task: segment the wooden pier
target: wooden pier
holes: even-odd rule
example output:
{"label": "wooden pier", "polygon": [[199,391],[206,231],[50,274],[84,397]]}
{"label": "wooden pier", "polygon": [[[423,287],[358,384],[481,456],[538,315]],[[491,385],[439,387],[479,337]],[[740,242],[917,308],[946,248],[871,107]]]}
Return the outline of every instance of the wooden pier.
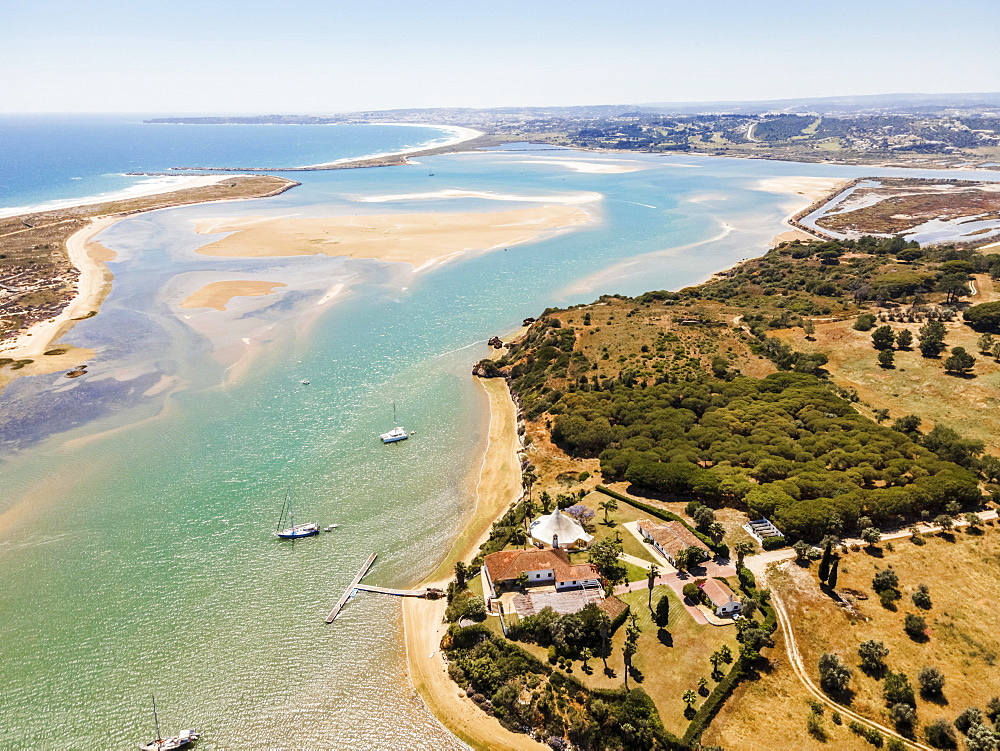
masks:
{"label": "wooden pier", "polygon": [[427,597],[427,589],[408,590],[394,589],[360,584],[355,588],[361,591],[365,591],[405,597]]}
{"label": "wooden pier", "polygon": [[396,589],[360,584],[361,579],[369,572],[378,554],[374,552],[362,567],[357,575],[330,612],[326,619],[326,623],[332,623],[339,615],[345,605],[357,591],[365,591],[404,597],[416,597],[434,599],[445,596],[445,591],[435,588],[429,588],[410,590]]}
{"label": "wooden pier", "polygon": [[344,606],[350,598],[354,591],[358,586],[362,578],[367,574],[377,557],[377,553],[372,553],[360,570],[350,585],[331,610],[326,619],[326,623],[332,623],[339,615]]}

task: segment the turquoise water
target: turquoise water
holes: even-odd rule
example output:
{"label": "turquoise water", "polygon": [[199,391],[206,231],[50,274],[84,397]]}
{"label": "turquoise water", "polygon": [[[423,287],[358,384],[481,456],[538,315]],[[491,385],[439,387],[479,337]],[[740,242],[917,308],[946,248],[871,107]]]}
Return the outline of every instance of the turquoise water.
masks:
{"label": "turquoise water", "polygon": [[128,177],[123,172],[160,172],[175,167],[295,167],[402,150],[448,138],[448,134],[438,128],[383,125],[195,125],[143,124],[141,115],[131,118],[108,115],[0,115],[0,208],[32,206],[54,200],[79,199],[118,191],[162,178]]}
{"label": "turquoise water", "polygon": [[[398,601],[362,593],[331,627],[322,618],[370,552],[381,553],[368,582],[392,586],[412,585],[433,568],[463,523],[488,418],[481,393],[468,374],[492,334],[503,333],[546,307],[592,300],[599,294],[686,286],[763,249],[797,198],[760,189],[760,180],[790,175],[854,177],[871,170],[691,157],[622,157],[618,163],[641,168],[629,173],[581,173],[533,154],[481,153],[424,158],[414,167],[295,174],[304,185],[271,199],[163,211],[129,218],[103,233],[99,240],[117,252],[115,287],[100,315],[77,326],[65,341],[98,350],[88,375],[70,382],[57,374],[20,379],[0,395],[4,495],[0,509],[0,665],[0,707],[6,748],[129,748],[149,734],[148,694],[156,693],[164,726],[200,728],[203,748],[447,748],[459,746],[423,707],[406,680]],[[594,224],[526,244],[465,257],[415,275],[407,265],[313,257],[240,259],[199,256],[193,249],[212,238],[193,233],[193,221],[217,217],[502,210],[583,198]],[[181,310],[176,303],[208,281],[235,278],[278,280],[289,285],[271,296],[241,299],[226,312]],[[299,519],[341,524],[336,532],[288,545],[270,537],[287,486],[295,497]],[[533,202],[461,197],[362,202],[360,197],[481,190]],[[375,437],[393,424],[392,403],[414,438],[386,448]],[[595,164],[614,157],[563,152],[558,156]]]}

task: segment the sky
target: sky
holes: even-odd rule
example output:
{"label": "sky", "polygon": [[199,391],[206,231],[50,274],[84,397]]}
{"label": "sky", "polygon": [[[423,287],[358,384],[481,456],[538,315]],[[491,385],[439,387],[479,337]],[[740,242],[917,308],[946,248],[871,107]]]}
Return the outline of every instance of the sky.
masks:
{"label": "sky", "polygon": [[890,93],[968,93],[1000,90],[1000,2],[996,0],[841,0],[821,3],[808,0],[685,0],[505,0],[501,2],[425,0],[1,0],[0,5],[0,112],[103,112],[315,114],[355,110],[424,107],[484,107],[771,99]]}

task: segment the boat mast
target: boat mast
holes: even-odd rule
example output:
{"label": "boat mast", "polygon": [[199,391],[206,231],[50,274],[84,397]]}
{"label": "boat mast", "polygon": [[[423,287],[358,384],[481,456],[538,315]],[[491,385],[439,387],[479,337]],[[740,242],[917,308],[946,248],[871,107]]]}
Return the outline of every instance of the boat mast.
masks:
{"label": "boat mast", "polygon": [[287,489],[286,490],[286,498],[281,511],[279,515],[279,518],[276,529],[277,531],[281,531],[282,527],[282,523],[284,518],[286,509],[288,504],[288,500]]}
{"label": "boat mast", "polygon": [[151,695],[154,717],[154,722],[156,730],[156,741],[162,740],[158,723],[158,718],[156,708],[155,699],[155,695]]}
{"label": "boat mast", "polygon": [[290,527],[294,532],[295,524],[294,519],[294,515],[291,498],[290,497],[290,490],[286,488],[286,503],[288,507],[289,513],[290,523]]}
{"label": "boat mast", "polygon": [[395,424],[398,420],[397,421],[396,410],[396,404],[397,403],[393,402],[393,415],[394,413],[393,422],[394,426]]}

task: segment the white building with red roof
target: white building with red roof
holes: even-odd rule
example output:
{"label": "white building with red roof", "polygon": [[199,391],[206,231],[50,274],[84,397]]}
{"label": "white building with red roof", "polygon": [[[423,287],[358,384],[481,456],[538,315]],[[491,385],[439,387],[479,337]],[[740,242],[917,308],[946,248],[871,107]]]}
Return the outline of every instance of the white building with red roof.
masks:
{"label": "white building with red roof", "polygon": [[502,551],[485,556],[482,570],[487,593],[490,598],[496,598],[498,590],[515,584],[524,573],[528,585],[553,585],[556,591],[588,587],[600,586],[600,578],[596,568],[591,564],[572,564],[567,553],[558,549],[535,550]]}

